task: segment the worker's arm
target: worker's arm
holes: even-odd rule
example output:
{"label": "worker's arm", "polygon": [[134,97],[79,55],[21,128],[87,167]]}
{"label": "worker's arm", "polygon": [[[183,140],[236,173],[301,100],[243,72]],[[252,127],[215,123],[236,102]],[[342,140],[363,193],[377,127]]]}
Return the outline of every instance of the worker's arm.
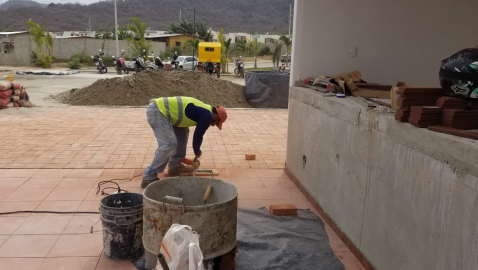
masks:
{"label": "worker's arm", "polygon": [[195,106],[195,105],[191,103],[186,106],[185,111],[186,116],[197,123],[195,131],[193,137],[193,148],[194,152],[197,157],[201,155],[201,150],[200,150],[204,135],[206,131],[210,126],[213,118],[211,111],[200,107]]}
{"label": "worker's arm", "polygon": [[209,111],[202,108],[197,109],[200,111],[201,115],[198,117],[197,124],[193,137],[193,149],[196,156],[200,156],[202,152],[201,152],[200,148],[203,141],[203,137],[207,129],[210,127],[212,119],[212,115]]}

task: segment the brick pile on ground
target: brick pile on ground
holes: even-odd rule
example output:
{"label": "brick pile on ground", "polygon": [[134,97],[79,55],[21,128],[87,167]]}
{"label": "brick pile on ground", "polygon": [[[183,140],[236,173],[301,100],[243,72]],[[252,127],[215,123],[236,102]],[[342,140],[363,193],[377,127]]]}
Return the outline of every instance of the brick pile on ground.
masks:
{"label": "brick pile on ground", "polygon": [[29,97],[25,89],[22,85],[18,83],[13,83],[4,81],[0,81],[0,109],[12,108],[17,107],[36,107],[33,103],[29,101]]}
{"label": "brick pile on ground", "polygon": [[416,127],[425,128],[432,125],[441,125],[442,119],[443,109],[439,107],[433,106],[412,106],[410,112],[410,116],[408,120],[410,124]]}
{"label": "brick pile on ground", "polygon": [[214,106],[219,105],[229,108],[251,108],[245,96],[245,87],[228,81],[222,80],[210,75],[204,73],[185,71],[171,71],[155,70],[142,72],[129,76],[99,80],[91,85],[81,89],[73,89],[54,96],[54,99],[66,104],[77,105],[135,106],[144,106],[148,104],[150,99],[162,97],[175,96],[187,96],[196,98],[206,103]]}
{"label": "brick pile on ground", "polygon": [[400,87],[397,92],[399,96],[397,103],[399,107],[395,115],[395,120],[402,122],[408,122],[412,106],[435,106],[437,100],[441,97],[444,92],[443,88],[411,87]]}

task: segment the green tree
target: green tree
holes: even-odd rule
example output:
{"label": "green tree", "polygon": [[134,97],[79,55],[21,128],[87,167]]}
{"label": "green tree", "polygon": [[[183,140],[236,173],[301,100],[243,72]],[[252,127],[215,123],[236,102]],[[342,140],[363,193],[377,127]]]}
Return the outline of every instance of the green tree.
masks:
{"label": "green tree", "polygon": [[[179,34],[194,35],[194,27],[193,23],[186,20],[183,20],[183,21],[170,24],[168,32],[171,33]],[[207,42],[213,41],[212,40],[212,36],[211,32],[205,24],[201,22],[197,22],[196,25],[195,29],[200,38]]]}
{"label": "green tree", "polygon": [[200,23],[196,23],[196,32],[199,36],[200,38],[204,39],[205,42],[211,42],[213,37],[212,38],[211,30],[209,30],[207,26],[203,23],[199,22]]}
{"label": "green tree", "polygon": [[222,71],[220,72],[224,73],[227,69],[227,57],[225,52],[225,48],[224,33],[224,29],[220,29],[222,30],[218,33],[218,40],[221,45],[221,63]]}
{"label": "green tree", "polygon": [[[42,26],[38,24],[31,21],[26,21],[27,25],[29,26],[28,31],[32,39],[35,44],[35,49],[32,53],[34,63],[41,66],[45,68],[51,68],[52,61],[53,39],[50,33],[44,30]],[[45,54],[42,49],[45,48],[47,53]]]}
{"label": "green tree", "polygon": [[192,40],[194,39],[189,39],[184,43],[183,48],[184,50],[190,52],[194,48],[196,51],[197,53],[198,47],[200,40],[198,39]]}
{"label": "green tree", "polygon": [[286,65],[288,65],[288,57],[291,53],[292,45],[292,40],[291,38],[284,35],[282,35],[279,39],[279,43],[281,43],[285,45],[287,49],[286,58]]}
{"label": "green tree", "polygon": [[226,41],[224,41],[224,46],[226,58],[226,72],[228,72],[228,60],[230,55],[231,45],[232,39],[230,38]]}
{"label": "green tree", "polygon": [[278,66],[279,66],[280,58],[281,58],[282,48],[283,44],[279,42],[277,40],[273,43],[275,43],[275,47],[273,52],[272,59],[273,65]]}
{"label": "green tree", "polygon": [[182,34],[192,35],[193,33],[193,24],[190,22],[186,20],[184,20],[180,22],[171,23],[168,31],[169,33]]}
{"label": "green tree", "polygon": [[127,25],[127,29],[132,32],[132,37],[128,39],[131,43],[131,50],[133,55],[149,55],[149,50],[150,50],[152,46],[150,42],[145,40],[146,24],[147,23],[141,22],[137,17],[133,17],[129,20],[134,24],[129,24]]}
{"label": "green tree", "polygon": [[241,40],[242,41],[237,42],[235,47],[234,50],[238,52],[245,57],[246,55],[249,51],[249,49],[246,42]]}
{"label": "green tree", "polygon": [[262,43],[257,41],[257,39],[255,39],[250,43],[249,44],[248,48],[249,52],[251,52],[254,57],[254,68],[257,68],[257,56],[259,55],[262,44]]}
{"label": "green tree", "polygon": [[[126,29],[124,28],[118,27],[118,40],[127,40],[133,38],[133,34]],[[111,35],[113,39],[115,38],[112,32]]]}

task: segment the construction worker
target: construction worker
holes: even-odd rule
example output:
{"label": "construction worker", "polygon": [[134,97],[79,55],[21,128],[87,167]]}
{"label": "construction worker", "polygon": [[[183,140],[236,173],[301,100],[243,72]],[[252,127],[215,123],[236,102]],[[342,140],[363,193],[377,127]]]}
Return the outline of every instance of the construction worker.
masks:
{"label": "construction worker", "polygon": [[157,174],[163,172],[167,164],[169,168],[168,175],[175,176],[185,172],[192,172],[195,168],[191,166],[182,164],[182,160],[185,158],[189,132],[189,127],[196,126],[193,138],[193,149],[195,154],[195,158],[199,158],[202,153],[200,148],[206,131],[210,126],[217,126],[221,131],[223,123],[227,120],[227,111],[221,106],[213,107],[194,98],[192,97],[163,97],[151,100],[149,105],[146,110],[147,120],[153,131],[158,143],[158,148],[151,164],[143,173],[141,187],[144,188],[150,184],[158,180]]}

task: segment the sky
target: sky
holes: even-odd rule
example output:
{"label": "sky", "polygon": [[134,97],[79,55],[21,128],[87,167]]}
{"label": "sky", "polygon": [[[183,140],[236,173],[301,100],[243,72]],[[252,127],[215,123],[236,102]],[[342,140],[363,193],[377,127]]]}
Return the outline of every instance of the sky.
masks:
{"label": "sky", "polygon": [[[55,3],[75,3],[77,2],[83,4],[90,4],[95,2],[99,2],[99,0],[63,0],[49,0],[51,1],[45,0],[32,0],[41,3],[47,3],[47,4],[52,2]],[[1,4],[7,1],[8,0],[0,0],[0,4]]]}

